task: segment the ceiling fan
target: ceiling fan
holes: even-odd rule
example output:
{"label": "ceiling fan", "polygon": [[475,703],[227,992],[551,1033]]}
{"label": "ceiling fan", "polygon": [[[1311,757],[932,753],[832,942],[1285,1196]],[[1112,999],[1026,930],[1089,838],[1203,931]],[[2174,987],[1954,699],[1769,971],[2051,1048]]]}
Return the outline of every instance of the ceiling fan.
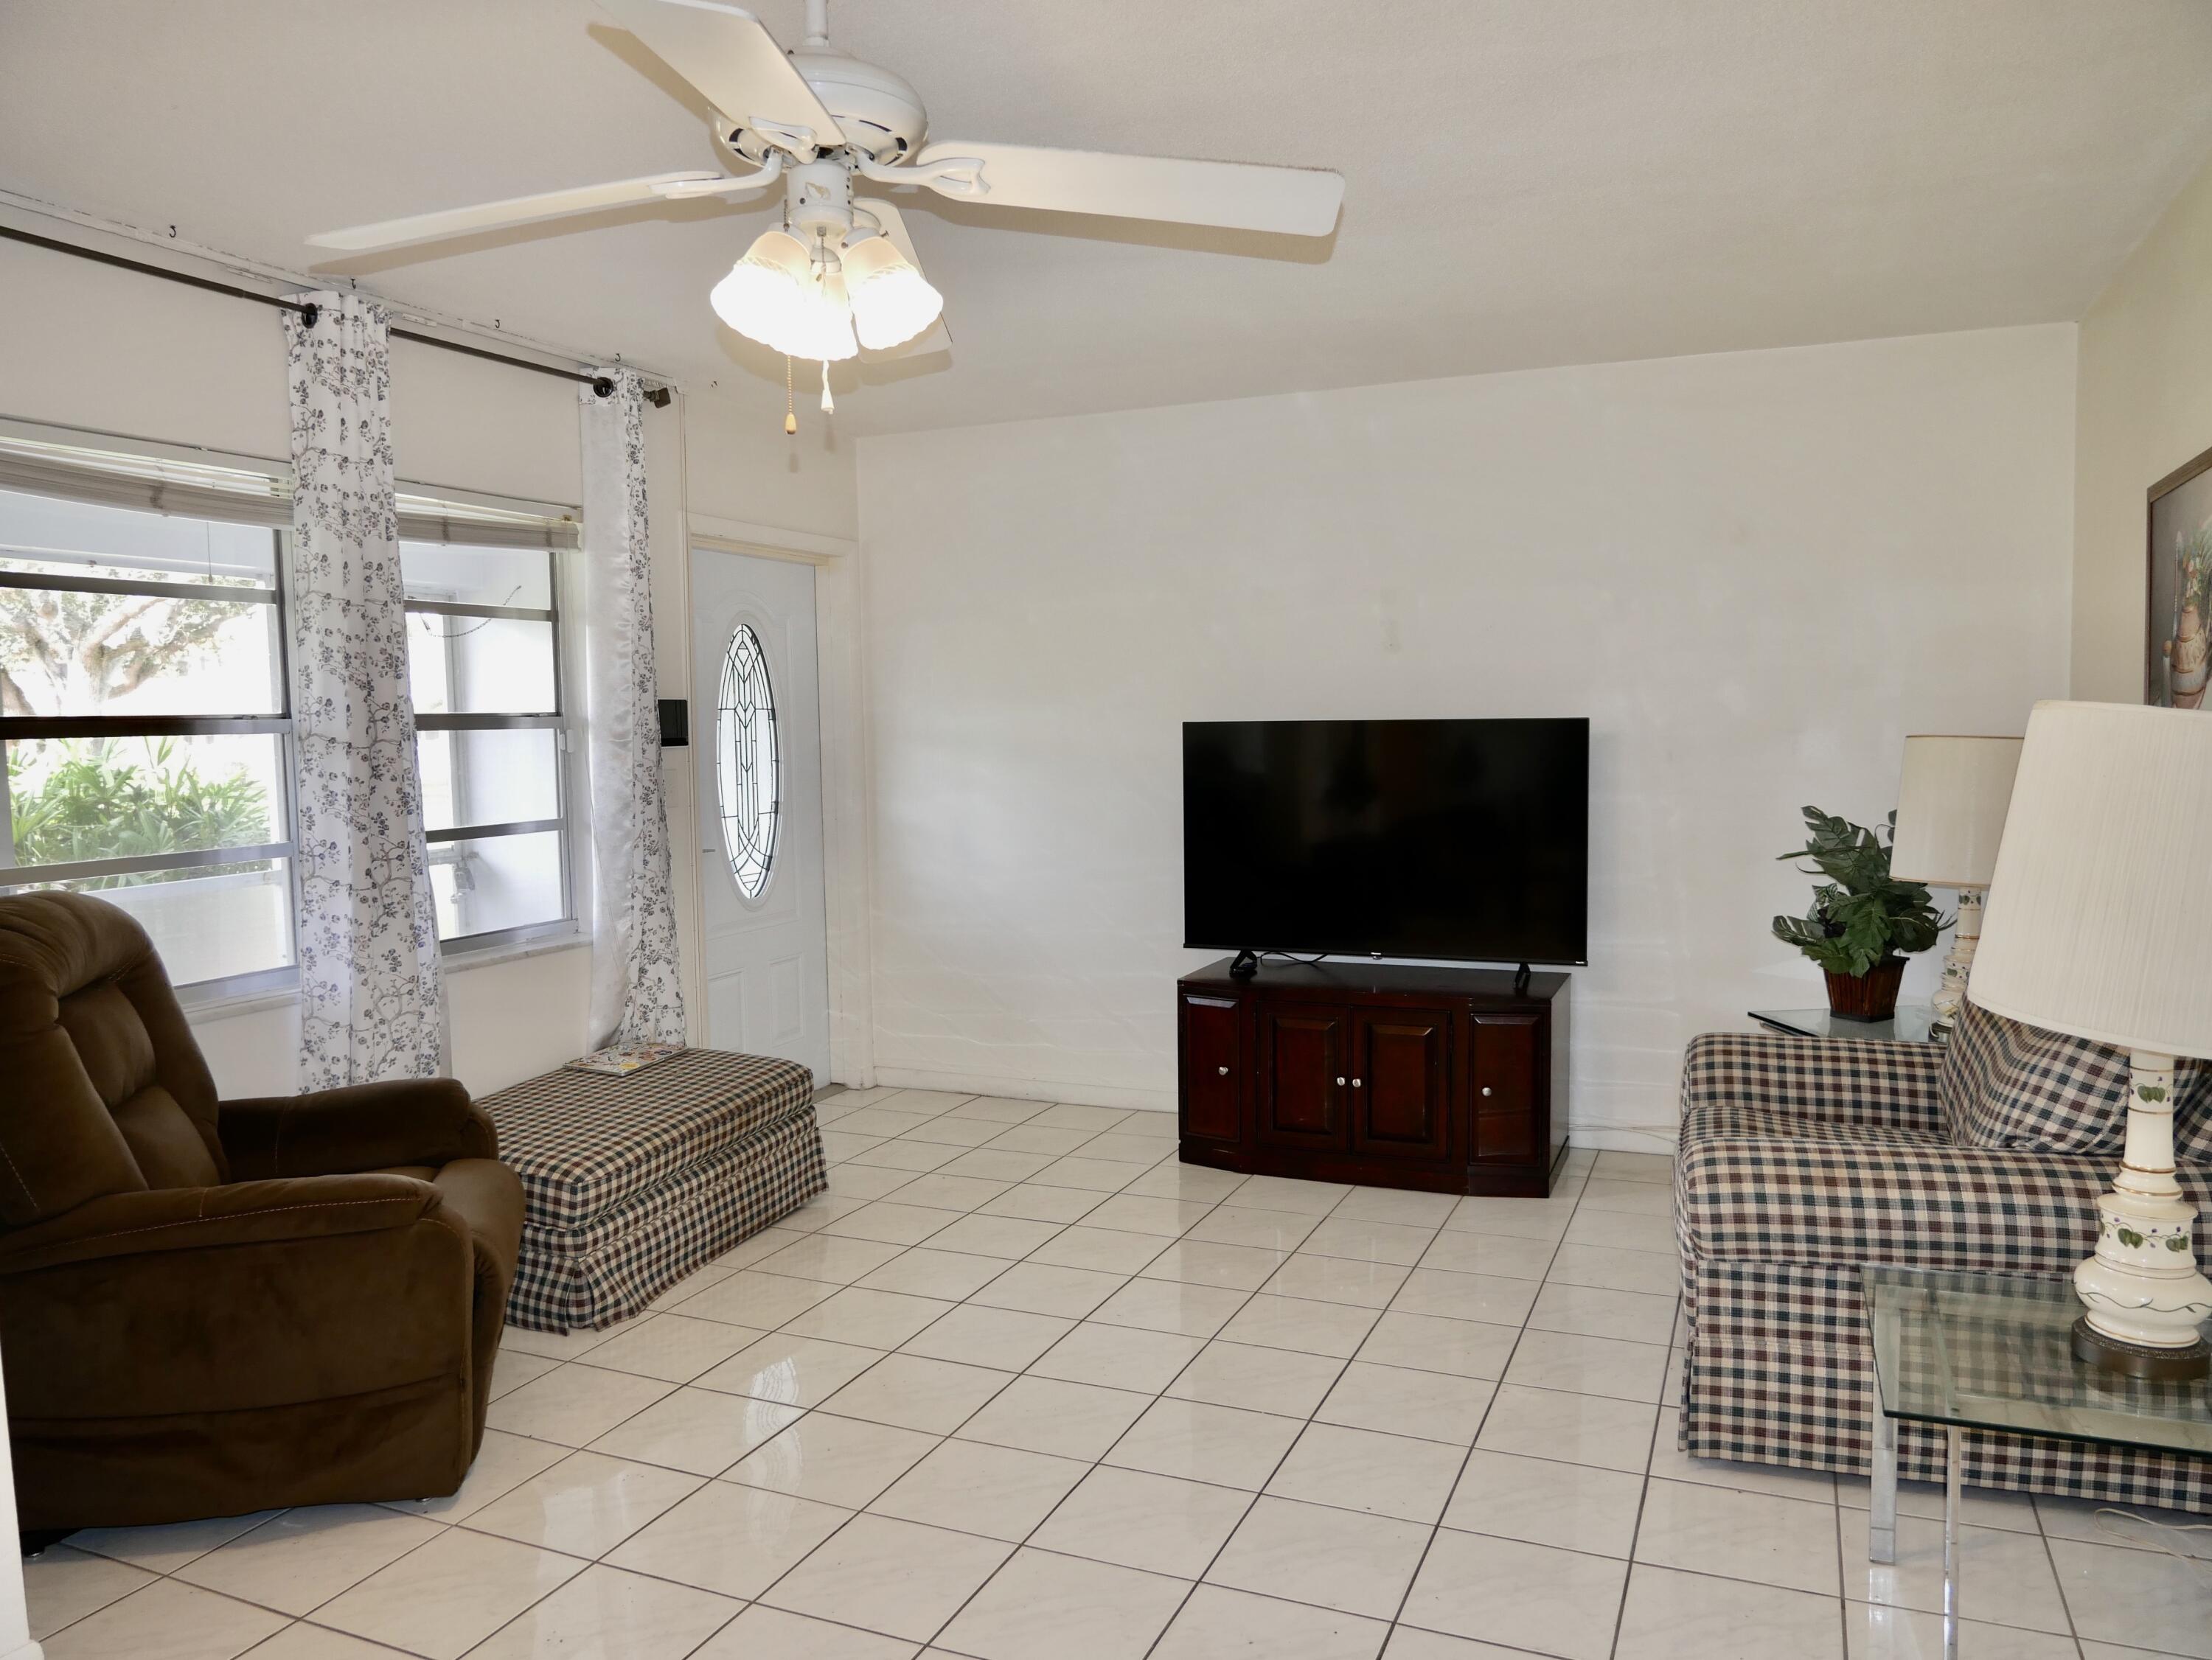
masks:
{"label": "ceiling fan", "polygon": [[628,205],[740,195],[782,182],[784,224],[761,235],[708,296],[714,311],[735,330],[791,357],[820,360],[826,366],[866,349],[913,354],[947,348],[941,295],[924,278],[901,214],[880,195],[854,196],[855,179],[882,187],[918,186],[988,207],[1045,209],[1310,236],[1326,236],[1334,226],[1345,185],[1336,172],[1253,164],[1117,154],[969,141],[926,142],[928,116],[918,94],[900,76],[830,47],[826,0],[808,0],[805,47],[787,53],[751,13],[716,0],[599,0],[601,8],[696,88],[718,115],[714,140],[737,170],[672,173],[450,209],[313,235],[309,245],[349,253],[387,249]]}

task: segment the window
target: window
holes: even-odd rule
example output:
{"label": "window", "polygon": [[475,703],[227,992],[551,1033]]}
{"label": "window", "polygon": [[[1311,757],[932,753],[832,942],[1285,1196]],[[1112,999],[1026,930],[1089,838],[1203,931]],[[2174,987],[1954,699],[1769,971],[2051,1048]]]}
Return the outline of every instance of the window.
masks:
{"label": "window", "polygon": [[282,612],[283,499],[269,476],[111,456],[86,470],[53,446],[10,441],[0,447],[0,891],[52,888],[97,891],[141,921],[176,983],[284,978],[293,961],[290,894],[289,711]]}
{"label": "window", "polygon": [[[566,925],[573,916],[556,556],[552,545],[571,528],[519,516],[428,525],[449,539],[430,539],[422,504],[403,498],[401,554],[408,625],[409,667],[439,933],[449,947],[515,939]],[[521,546],[489,542],[497,534]]]}
{"label": "window", "polygon": [[[174,983],[241,991],[290,984],[294,971],[292,739],[283,604],[291,506],[275,475],[83,447],[0,431],[0,893],[53,888],[99,892],[146,926]],[[533,936],[572,926],[573,906],[557,550],[574,546],[574,524],[544,514],[400,496],[398,502],[410,679],[440,936],[450,950]]]}
{"label": "window", "polygon": [[719,805],[725,848],[736,882],[745,899],[758,899],[765,889],[774,858],[779,808],[778,753],[774,698],[760,640],[750,627],[739,623],[726,650],[720,681],[717,735]]}

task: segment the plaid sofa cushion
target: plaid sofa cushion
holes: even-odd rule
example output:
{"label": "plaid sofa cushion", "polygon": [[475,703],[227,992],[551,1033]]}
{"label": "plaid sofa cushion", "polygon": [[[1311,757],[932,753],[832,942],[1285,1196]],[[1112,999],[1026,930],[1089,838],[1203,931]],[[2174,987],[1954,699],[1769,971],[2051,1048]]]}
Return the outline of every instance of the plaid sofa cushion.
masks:
{"label": "plaid sofa cushion", "polygon": [[[2124,1139],[2130,1069],[2128,1054],[2115,1048],[2011,1021],[1968,1002],[1964,1006],[1944,1054],[1940,1094],[1949,1138],[1959,1147],[2118,1156]],[[2177,1079],[2177,1141],[2186,1143],[2192,1130],[2204,1146],[2177,1148],[2185,1162],[2212,1161],[2212,1066],[2185,1061]]]}
{"label": "plaid sofa cushion", "polygon": [[[1676,1166],[1677,1225],[1686,1269],[1700,1258],[1739,1259],[1779,1264],[1887,1263],[1920,1267],[2028,1274],[2067,1272],[2095,1245],[2097,1197],[2108,1186],[2113,1166],[2103,1157],[1954,1146],[1926,1110],[1916,1124],[1879,1087],[1898,1069],[1940,1066],[1941,1052],[1922,1046],[1715,1034],[1693,1040],[1686,1065],[1684,1110]],[[2179,1180],[2200,1207],[2212,1194],[2205,1169],[2185,1166]],[[1835,1095],[1823,1102],[1808,1080],[1831,1077]],[[1861,1051],[1886,1050],[1920,1059],[1875,1058]],[[2199,1251],[2212,1223],[2199,1216]],[[1730,1054],[1746,1061],[1735,1068],[1721,1063]]]}
{"label": "plaid sofa cushion", "polygon": [[[1919,1267],[2027,1274],[2065,1270],[2092,1251],[2097,1233],[2095,1199],[2108,1186],[2112,1170],[2101,1158],[1953,1147],[1936,1134],[1893,1132],[1879,1139],[1803,1124],[1789,1115],[1717,1108],[1699,1110],[1685,1122],[1678,1168],[1678,1224],[1685,1254],[1802,1263],[1886,1263]],[[2201,1172],[2188,1170],[2181,1178],[2194,1197],[2206,1191]]]}
{"label": "plaid sofa cushion", "polygon": [[625,1077],[611,1077],[557,1069],[481,1100],[497,1128],[501,1159],[518,1172],[526,1191],[527,1224],[533,1228],[576,1230],[781,1118],[809,1109],[814,1087],[810,1069],[790,1061],[695,1048]]}
{"label": "plaid sofa cushion", "polygon": [[2212,1062],[2185,1059],[2177,1073],[2177,1098],[2175,1130],[2177,1159],[2181,1162],[2212,1167]]}
{"label": "plaid sofa cushion", "polygon": [[2008,1020],[1968,1002],[1964,1003],[1944,1054],[1940,1094],[1949,1139],[1957,1146],[2034,1152],[2118,1154],[2124,1139],[2128,1063],[2126,1056],[2104,1045]]}

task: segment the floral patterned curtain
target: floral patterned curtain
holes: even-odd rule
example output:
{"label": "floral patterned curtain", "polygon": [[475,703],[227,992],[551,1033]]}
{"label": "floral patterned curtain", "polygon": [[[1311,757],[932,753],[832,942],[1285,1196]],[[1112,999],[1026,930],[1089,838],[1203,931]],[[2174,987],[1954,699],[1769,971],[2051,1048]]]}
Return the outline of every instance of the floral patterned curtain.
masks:
{"label": "floral patterned curtain", "polygon": [[319,309],[314,321],[286,312],[295,494],[289,603],[297,760],[298,960],[303,1013],[299,1083],[308,1090],[400,1076],[436,1075],[443,1068],[442,991],[411,707],[390,431],[388,335],[383,311],[356,295],[320,293],[300,296]]}
{"label": "floral patterned curtain", "polygon": [[593,1042],[605,1044],[683,1043],[687,1036],[672,887],[672,862],[659,742],[645,478],[642,386],[633,371],[612,370],[610,396],[580,385],[590,776],[596,899],[590,1025]]}

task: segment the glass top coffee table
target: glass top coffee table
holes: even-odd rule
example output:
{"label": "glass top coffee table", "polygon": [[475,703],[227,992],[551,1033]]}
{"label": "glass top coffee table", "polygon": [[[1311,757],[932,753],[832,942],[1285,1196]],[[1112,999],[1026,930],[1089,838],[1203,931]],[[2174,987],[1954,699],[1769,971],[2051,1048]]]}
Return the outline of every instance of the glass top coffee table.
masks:
{"label": "glass top coffee table", "polygon": [[1787,1035],[1868,1041],[1887,1041],[1926,1044],[1942,1041],[1932,1030],[1936,1014],[1933,1004],[1899,1003],[1893,1019],[1877,1021],[1857,1021],[1834,1015],[1826,1008],[1748,1011],[1748,1017],[1771,1030]]}
{"label": "glass top coffee table", "polygon": [[1958,1539],[1964,1430],[1985,1429],[2203,1455],[2212,1454],[2212,1396],[2203,1380],[2184,1384],[2149,1383],[2096,1370],[2072,1357],[2070,1332],[2081,1308],[2068,1280],[2031,1280],[1869,1265],[1862,1269],[1863,1293],[1873,1342],[1877,1384],[1872,1415],[1874,1460],[1869,1557],[1878,1564],[1896,1560],[1897,1423],[1900,1418],[1943,1427],[1947,1443],[1944,1538],[1944,1656],[1954,1660],[1957,1653]]}

